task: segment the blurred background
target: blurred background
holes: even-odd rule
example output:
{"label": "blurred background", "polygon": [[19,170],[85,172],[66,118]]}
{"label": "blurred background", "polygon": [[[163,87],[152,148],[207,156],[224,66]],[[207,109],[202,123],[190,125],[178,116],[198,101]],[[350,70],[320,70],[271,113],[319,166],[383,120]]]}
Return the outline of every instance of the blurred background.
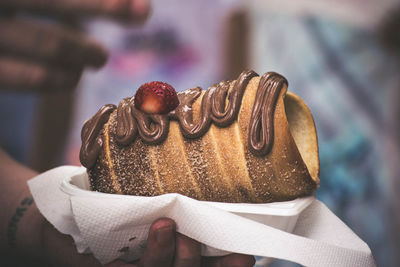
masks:
{"label": "blurred background", "polygon": [[[0,146],[18,160],[40,172],[62,164],[79,165],[80,131],[84,121],[91,117],[103,104],[118,104],[123,97],[132,96],[141,84],[154,80],[166,81],[180,91],[196,86],[207,87],[222,80],[233,79],[245,68],[251,68],[260,74],[275,70],[289,80],[289,90],[301,96],[309,106],[314,116],[319,137],[321,167],[320,184],[317,196],[324,203],[370,246],[378,266],[400,266],[400,170],[399,166],[400,104],[400,2],[393,0],[369,1],[353,0],[304,0],[292,1],[254,0],[250,1],[226,0],[152,0],[152,13],[143,25],[134,25],[105,18],[84,19],[79,22],[63,17],[62,24],[87,34],[102,44],[109,53],[107,63],[100,69],[86,68],[76,84],[67,89],[41,90],[13,90],[13,84],[1,82],[5,80],[0,59]],[[24,14],[16,14],[26,20],[49,24],[55,23],[54,17]],[[9,55],[6,39],[0,23],[0,58]],[[277,261],[271,266],[296,266],[289,262]],[[0,16],[9,17],[9,8],[1,8]],[[73,51],[66,50],[62,57],[73,57]]]}

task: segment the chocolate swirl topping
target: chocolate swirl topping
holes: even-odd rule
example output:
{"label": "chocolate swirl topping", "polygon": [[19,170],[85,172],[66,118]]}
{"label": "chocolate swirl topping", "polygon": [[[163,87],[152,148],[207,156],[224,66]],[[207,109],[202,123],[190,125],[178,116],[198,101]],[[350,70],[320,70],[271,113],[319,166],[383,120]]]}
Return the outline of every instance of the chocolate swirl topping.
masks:
{"label": "chocolate swirl topping", "polygon": [[103,141],[100,135],[102,129],[104,124],[108,121],[110,114],[116,109],[116,105],[108,104],[100,108],[100,109],[93,117],[85,122],[81,132],[82,145],[80,151],[80,160],[83,165],[88,168],[94,165],[103,145]]}
{"label": "chocolate swirl topping", "polygon": [[[241,73],[231,88],[231,82],[225,81],[213,85],[205,92],[202,98],[199,120],[193,123],[192,106],[196,99],[202,95],[202,89],[198,87],[187,90],[178,94],[180,104],[176,109],[167,114],[161,115],[147,114],[135,108],[134,103],[134,97],[122,99],[117,109],[117,125],[116,140],[121,145],[127,145],[134,141],[138,134],[144,143],[153,144],[159,144],[167,138],[169,127],[169,120],[178,120],[183,136],[187,138],[199,138],[207,132],[212,123],[220,127],[226,127],[230,125],[237,119],[246,87],[252,78],[259,75],[253,71],[249,70]],[[273,116],[277,100],[282,88],[287,84],[287,79],[276,73],[270,72],[263,75],[259,83],[249,126],[249,137],[248,141],[250,150],[256,155],[263,156],[269,152],[273,143]],[[89,168],[93,166],[102,146],[100,131],[108,119],[111,112],[115,109],[115,105],[106,105],[99,110],[94,117],[84,124],[82,131],[82,144],[80,156],[81,162],[85,167]]]}
{"label": "chocolate swirl topping", "polygon": [[152,114],[147,114],[135,108],[134,101],[134,97],[123,99],[119,105],[117,111],[117,126],[116,139],[119,144],[123,145],[127,145],[133,141],[137,135],[138,132],[144,142],[153,144],[157,144],[165,140],[166,136],[168,135],[169,123],[168,119],[166,115]]}
{"label": "chocolate swirl topping", "polygon": [[281,90],[286,83],[287,86],[287,80],[279,74],[272,72],[268,72],[261,77],[256,95],[249,126],[249,133],[248,146],[253,153],[260,156],[268,154],[273,145],[273,120],[276,103]]}
{"label": "chocolate swirl topping", "polygon": [[[253,71],[244,71],[235,82],[229,94],[228,92],[231,83],[224,81],[210,87],[203,96],[201,104],[200,117],[197,123],[193,123],[193,116],[191,109],[193,102],[201,95],[202,89],[198,87],[189,90],[178,95],[180,103],[178,107],[174,111],[169,114],[170,118],[179,121],[182,134],[188,138],[197,138],[205,134],[213,121],[218,127],[225,127],[230,125],[237,119],[245,89],[252,78],[258,75]],[[225,110],[226,102],[226,95],[229,101],[227,108]]]}

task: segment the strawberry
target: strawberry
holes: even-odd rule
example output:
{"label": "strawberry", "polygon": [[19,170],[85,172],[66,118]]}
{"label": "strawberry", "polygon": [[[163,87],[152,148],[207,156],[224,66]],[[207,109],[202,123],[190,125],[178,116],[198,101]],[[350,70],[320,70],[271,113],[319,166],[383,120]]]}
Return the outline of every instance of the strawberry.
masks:
{"label": "strawberry", "polygon": [[140,86],[135,95],[135,107],[140,110],[146,113],[153,114],[165,114],[175,109],[179,104],[178,96],[174,88],[170,85],[166,83],[157,81],[146,83]]}

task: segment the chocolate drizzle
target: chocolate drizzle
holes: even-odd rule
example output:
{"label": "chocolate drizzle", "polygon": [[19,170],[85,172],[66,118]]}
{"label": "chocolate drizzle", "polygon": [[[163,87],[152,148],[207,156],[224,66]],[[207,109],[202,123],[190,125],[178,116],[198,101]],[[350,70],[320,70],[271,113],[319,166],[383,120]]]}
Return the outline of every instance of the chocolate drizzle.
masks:
{"label": "chocolate drizzle", "polygon": [[134,97],[123,99],[119,105],[117,111],[117,126],[116,139],[119,144],[123,145],[127,145],[133,141],[137,135],[138,132],[144,142],[153,144],[157,144],[165,140],[166,136],[168,135],[169,123],[168,119],[166,115],[152,114],[146,114],[135,108],[134,103]]}
{"label": "chocolate drizzle", "polygon": [[80,160],[83,165],[88,168],[94,165],[103,145],[103,141],[100,135],[102,129],[104,124],[108,121],[110,114],[116,109],[116,105],[108,104],[99,109],[99,111],[90,119],[85,122],[81,132],[82,145],[80,151]]}
{"label": "chocolate drizzle", "polygon": [[[200,116],[197,122],[193,121],[192,105],[202,93],[202,89],[198,87],[187,90],[178,94],[180,104],[176,109],[165,115],[146,114],[134,107],[134,97],[122,99],[117,109],[117,130],[115,134],[118,144],[127,145],[134,141],[138,134],[145,143],[152,144],[159,144],[167,138],[169,129],[169,120],[178,120],[183,136],[187,138],[199,138],[207,132],[213,122],[218,127],[226,127],[230,125],[237,119],[246,87],[252,78],[259,75],[253,71],[249,70],[241,73],[237,80],[233,82],[224,81],[210,87],[203,95],[201,102]],[[249,126],[249,137],[248,141],[250,150],[256,155],[262,156],[270,151],[273,141],[273,116],[277,100],[282,88],[287,83],[286,79],[277,73],[270,72],[263,75],[259,83]],[[83,165],[88,168],[93,166],[102,145],[102,141],[99,135],[101,129],[108,119],[111,112],[115,109],[115,105],[106,105],[91,119],[85,124],[82,130],[82,145],[80,158]],[[96,142],[93,141],[96,136]]]}
{"label": "chocolate drizzle", "polygon": [[249,134],[248,145],[251,151],[256,155],[262,156],[268,154],[272,146],[274,137],[273,124],[274,113],[277,100],[283,86],[287,84],[287,80],[279,74],[272,72],[268,72],[261,77],[256,95],[249,125]]}

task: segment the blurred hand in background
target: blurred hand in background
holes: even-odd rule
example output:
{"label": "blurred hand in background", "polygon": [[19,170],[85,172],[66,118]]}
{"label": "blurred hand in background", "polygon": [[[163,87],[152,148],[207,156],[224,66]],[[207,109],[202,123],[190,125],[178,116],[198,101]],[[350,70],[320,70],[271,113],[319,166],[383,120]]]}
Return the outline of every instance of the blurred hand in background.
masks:
{"label": "blurred hand in background", "polygon": [[[90,67],[99,68],[104,65],[107,60],[108,54],[106,50],[101,44],[89,37],[82,26],[91,18],[107,18],[128,25],[140,24],[146,20],[150,12],[150,5],[149,0],[0,0],[0,93],[10,101],[2,108],[2,113],[17,119],[7,121],[9,127],[2,132],[0,145],[14,157],[38,171],[43,171],[59,164],[70,128],[70,124],[75,103],[75,90],[85,68]],[[26,135],[29,139],[28,143],[22,144],[21,135],[21,128],[31,123],[34,125]],[[33,108],[29,109],[29,104],[23,104],[23,101],[30,97],[36,101]],[[33,101],[28,102],[32,105]]]}
{"label": "blurred hand in background", "polygon": [[104,65],[107,59],[107,52],[103,46],[86,35],[79,27],[79,22],[88,17],[101,16],[124,22],[142,23],[147,17],[150,10],[150,6],[148,0],[59,0],[55,1],[47,0],[1,0],[0,5],[0,88],[9,90],[30,91],[69,90],[75,88],[85,67],[91,67],[98,68]]}

